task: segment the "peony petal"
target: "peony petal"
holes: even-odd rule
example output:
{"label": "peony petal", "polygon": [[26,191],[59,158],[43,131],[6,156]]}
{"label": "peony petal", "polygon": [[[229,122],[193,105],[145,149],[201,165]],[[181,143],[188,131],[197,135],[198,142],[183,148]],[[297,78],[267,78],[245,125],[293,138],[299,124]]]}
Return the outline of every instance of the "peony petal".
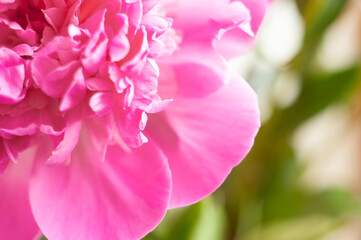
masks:
{"label": "peony petal", "polygon": [[[1,176],[7,167],[9,163],[10,159],[7,152],[6,153],[5,144],[4,146],[3,141],[0,141],[0,178]],[[1,177],[0,179],[1,180]],[[1,184],[1,181],[0,182]]]}
{"label": "peony petal", "polygon": [[89,103],[90,108],[94,111],[96,115],[101,116],[102,116],[109,113],[111,111],[112,111],[115,101],[115,96],[113,92],[96,92],[98,93],[94,93],[90,98]]}
{"label": "peony petal", "polygon": [[[160,76],[159,82],[166,82],[170,78],[175,78],[177,82],[177,87],[178,94],[188,97],[203,97],[217,90],[230,80],[231,72],[224,59],[208,45],[197,42],[199,43],[187,44],[184,45],[170,57],[165,59],[159,60]],[[163,86],[159,85],[160,94],[162,94]],[[167,98],[172,98],[173,96],[166,95]]]}
{"label": "peony petal", "polygon": [[126,15],[122,14],[116,14],[112,20],[113,22],[109,25],[113,27],[108,29],[107,34],[110,40],[108,53],[110,57],[111,62],[114,62],[119,61],[125,57],[128,53],[130,49],[130,46],[129,41],[126,36],[126,34],[128,27],[128,19]]}
{"label": "peony petal", "polygon": [[3,175],[0,176],[0,190],[1,194],[0,203],[0,239],[5,240],[13,240],[17,239],[26,240],[33,240],[38,233],[38,227],[33,217],[28,198],[28,184],[31,167],[33,162],[32,159],[34,155],[33,153],[33,149],[30,149],[25,152],[21,153],[17,164],[10,162],[8,167]]}
{"label": "peony petal", "polygon": [[266,8],[270,0],[260,0],[256,1],[252,0],[237,0],[240,1],[250,10],[251,16],[251,27],[253,32],[256,33],[258,30],[265,14]]}
{"label": "peony petal", "polygon": [[128,153],[119,145],[109,146],[104,162],[100,160],[102,152],[97,152],[88,140],[84,131],[80,143],[72,155],[72,160],[70,164],[47,168],[40,163],[37,167],[30,184],[30,196],[31,204],[35,218],[45,236],[53,240],[87,240],[92,239],[96,240],[111,239],[139,239],[154,228],[161,220],[166,212],[170,191],[170,174],[166,159],[156,145],[149,144]]}
{"label": "peony petal", "polygon": [[[253,47],[255,40],[254,36],[252,36],[247,33],[241,28],[235,28],[229,31],[224,34],[220,40],[214,39],[213,44],[217,51],[221,53],[225,58],[229,59],[238,55],[245,53]],[[251,22],[250,22],[252,33],[256,34],[263,18],[264,17],[266,8],[269,1],[267,0],[256,0],[258,1],[250,0],[235,0],[240,1],[250,10],[251,18]]]}
{"label": "peony petal", "polygon": [[88,140],[90,144],[93,148],[92,150],[99,154],[101,162],[102,161],[104,161],[107,152],[107,148],[109,144],[112,139],[113,133],[115,129],[115,125],[114,118],[111,114],[107,114],[107,115],[97,118],[95,118],[84,120],[84,123],[87,129],[91,129],[91,131],[88,131]]}
{"label": "peony petal", "polygon": [[26,44],[20,44],[16,46],[12,49],[12,50],[16,52],[19,56],[29,56],[33,55],[33,48]]}
{"label": "peony petal", "polygon": [[1,47],[0,50],[0,104],[10,104],[18,102],[22,99],[21,95],[23,88],[24,81],[25,75],[25,67],[24,62],[21,57],[17,55],[14,51],[10,50],[11,49]]}
{"label": "peony petal", "polygon": [[53,120],[51,116],[48,115],[48,110],[33,110],[25,113],[19,116],[10,116],[6,115],[0,118],[0,133],[11,134],[11,135],[22,136],[35,134],[39,130],[43,133],[50,135],[55,135],[57,136],[62,134],[64,126],[64,120],[60,118]]}
{"label": "peony petal", "polygon": [[249,12],[242,3],[238,1],[222,0],[201,0],[195,1],[191,0],[173,1],[165,5],[166,10],[169,17],[173,18],[175,28],[181,30],[186,41],[193,41],[202,39],[205,40],[210,40],[214,38],[218,35],[220,30],[228,28],[232,26],[236,26],[249,19]]}
{"label": "peony petal", "polygon": [[144,28],[143,26],[136,34],[130,46],[130,50],[125,58],[120,62],[122,65],[121,70],[125,72],[130,72],[134,71],[135,67],[139,65],[143,62],[144,62],[146,56],[148,52],[148,48],[147,33]]}
{"label": "peony petal", "polygon": [[90,52],[86,58],[82,59],[82,63],[84,67],[85,70],[91,75],[95,74],[98,70],[101,63],[105,61],[107,49],[108,41],[102,34],[102,39],[94,49]]}
{"label": "peony petal", "polygon": [[[16,163],[18,159],[18,154],[23,151],[27,149],[30,145],[32,139],[31,137],[33,136],[26,136],[18,137],[14,136],[10,139],[3,139],[4,142],[5,152],[7,152],[7,156],[14,162]],[[0,168],[0,176],[1,174],[1,166]]]}
{"label": "peony petal", "polygon": [[125,109],[127,110],[120,111],[118,110],[114,112],[120,133],[124,141],[128,146],[133,147],[138,147],[145,143],[149,140],[143,135],[142,131],[146,125],[147,119],[146,114],[142,110],[138,109]]}
{"label": "peony petal", "polygon": [[86,85],[83,72],[81,68],[80,68],[74,72],[72,83],[71,81],[70,85],[67,88],[61,101],[59,106],[59,110],[64,112],[69,110],[75,107],[75,106],[81,102],[81,100],[85,97],[86,89]]}
{"label": "peony petal", "polygon": [[142,0],[143,6],[143,14],[145,14],[151,10],[159,1],[160,0]]}
{"label": "peony petal", "polygon": [[34,59],[31,66],[32,68],[32,74],[35,82],[42,90],[47,95],[55,98],[62,97],[68,86],[72,82],[75,70],[78,68],[79,64],[76,60],[65,65],[61,65],[59,61],[47,56],[39,56]]}
{"label": "peony petal", "polygon": [[246,82],[234,74],[231,82],[216,92],[204,98],[194,99],[179,97],[174,100],[163,113],[150,116],[146,130],[152,138],[154,138],[164,151],[169,160],[172,176],[172,194],[169,208],[188,205],[198,201],[215,190],[225,179],[233,167],[239,163],[250,150],[259,127],[259,115],[256,95]]}
{"label": "peony petal", "polygon": [[[75,111],[72,111],[69,117],[68,122],[61,140],[53,151],[51,157],[47,160],[47,164],[57,164],[62,163],[68,159],[76,146],[77,145],[82,127],[82,114],[81,110],[77,109],[73,110]],[[61,137],[57,137],[55,139],[57,140]]]}
{"label": "peony petal", "polygon": [[61,28],[65,22],[66,17],[67,13],[68,10],[65,8],[57,8],[53,7],[55,8],[49,8],[45,10],[41,11],[44,13],[44,16],[47,21],[54,29],[55,30],[57,30]]}

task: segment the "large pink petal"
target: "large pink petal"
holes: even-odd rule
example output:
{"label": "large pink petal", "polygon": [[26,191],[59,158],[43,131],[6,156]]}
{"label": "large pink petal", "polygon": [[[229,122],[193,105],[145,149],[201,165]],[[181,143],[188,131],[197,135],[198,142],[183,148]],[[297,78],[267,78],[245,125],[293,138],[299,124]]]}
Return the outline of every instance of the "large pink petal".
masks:
{"label": "large pink petal", "polygon": [[[229,59],[236,56],[246,52],[252,48],[254,44],[255,40],[255,36],[247,33],[241,28],[239,27],[226,32],[220,40],[215,39],[213,42],[215,49],[221,53],[225,58]],[[265,14],[265,11],[269,1],[267,0],[256,0],[258,1],[250,0],[233,0],[236,1],[240,1],[250,10],[251,20],[250,24],[253,34],[256,34],[263,18]]]}
{"label": "large pink petal", "polygon": [[251,17],[251,27],[253,32],[256,33],[258,30],[265,14],[266,8],[270,1],[271,0],[256,0],[258,1],[250,0],[232,0],[235,1],[239,1],[243,3],[250,11]]}
{"label": "large pink petal", "polygon": [[[194,42],[181,45],[179,50],[174,53],[173,55],[168,58],[157,61],[159,64],[160,71],[159,82],[166,82],[174,78],[177,83],[175,86],[177,93],[189,97],[203,97],[217,90],[218,89],[230,80],[231,72],[224,59],[217,52],[213,50],[212,46],[206,42]],[[158,90],[161,95],[164,93],[164,85],[160,85]],[[164,95],[165,98],[171,98],[174,96]],[[168,88],[165,92],[169,92]]]}
{"label": "large pink petal", "polygon": [[[97,147],[93,146],[94,141],[89,141],[86,131],[83,131],[78,147],[74,150],[70,164],[58,166],[51,168],[45,167],[42,163],[38,165],[30,185],[30,198],[34,215],[44,235],[53,240],[68,240],[139,239],[154,228],[161,220],[165,214],[169,199],[170,191],[170,173],[165,157],[155,145],[149,144],[128,152],[123,149],[119,141],[109,146],[104,161],[100,161],[104,151],[96,151]],[[98,131],[94,136],[101,136]],[[101,128],[105,126],[97,126]]]}
{"label": "large pink petal", "polygon": [[225,30],[231,27],[236,26],[249,20],[249,11],[240,1],[220,0],[215,1],[213,0],[197,0],[199,1],[189,0],[176,1],[169,1],[170,3],[165,5],[168,16],[174,19],[174,28],[181,30],[185,39],[208,39],[210,40],[214,38],[219,34],[220,30]]}
{"label": "large pink petal", "polygon": [[233,167],[239,163],[250,150],[259,127],[259,115],[256,95],[246,82],[233,74],[232,81],[213,94],[203,98],[190,98],[176,97],[163,114],[157,114],[150,117],[146,130],[154,138],[164,151],[168,158],[172,174],[172,192],[170,208],[184,206],[198,201],[215,190],[225,179]]}
{"label": "large pink petal", "polygon": [[33,157],[33,148],[19,155],[19,160],[17,164],[10,162],[3,175],[0,176],[0,191],[1,195],[0,200],[0,239],[5,240],[16,240],[14,239],[29,240],[34,239],[38,232],[38,228],[31,211],[28,196],[28,186],[30,170],[33,162],[31,158]]}

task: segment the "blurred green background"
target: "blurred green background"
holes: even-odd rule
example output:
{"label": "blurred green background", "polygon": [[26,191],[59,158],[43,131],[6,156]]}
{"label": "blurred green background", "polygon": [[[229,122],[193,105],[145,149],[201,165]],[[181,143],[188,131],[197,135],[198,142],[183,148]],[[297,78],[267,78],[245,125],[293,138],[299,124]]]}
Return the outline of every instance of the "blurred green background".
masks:
{"label": "blurred green background", "polygon": [[307,240],[315,239],[328,240],[361,240],[361,127],[361,76],[360,72],[361,48],[361,8],[359,0],[275,0],[271,5],[259,35],[257,43],[253,51],[231,61],[231,65],[249,82],[259,95],[259,101],[262,117],[262,126],[250,154],[231,174],[219,190],[199,203],[186,208],[171,210],[160,225],[144,239],[149,240],[175,240],[179,239],[202,240]]}

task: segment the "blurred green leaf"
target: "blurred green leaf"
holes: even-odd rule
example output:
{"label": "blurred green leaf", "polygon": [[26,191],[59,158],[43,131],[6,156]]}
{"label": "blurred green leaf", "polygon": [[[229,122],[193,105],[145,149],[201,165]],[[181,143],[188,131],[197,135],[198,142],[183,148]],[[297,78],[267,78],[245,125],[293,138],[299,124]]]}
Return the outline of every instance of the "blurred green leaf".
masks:
{"label": "blurred green leaf", "polygon": [[305,7],[310,0],[295,0],[297,5],[297,6],[301,12],[303,12]]}
{"label": "blurred green leaf", "polygon": [[246,235],[242,240],[315,240],[338,228],[343,225],[346,221],[339,219],[334,219],[327,216],[319,215],[312,215],[310,216],[302,217],[293,219],[289,219],[285,221],[275,222],[268,224],[262,228],[256,229]]}
{"label": "blurred green leaf", "polygon": [[201,211],[201,203],[197,203],[189,207],[180,209],[175,209],[168,211],[166,216],[158,227],[152,232],[145,237],[144,240],[169,239],[179,240],[190,239],[191,236],[200,217]]}
{"label": "blurred green leaf", "polygon": [[326,30],[340,14],[348,1],[346,0],[313,0],[308,2],[304,9],[303,14],[305,19],[306,25],[306,31],[305,40],[307,43],[312,40],[319,39],[323,35]]}
{"label": "blurred green leaf", "polygon": [[218,240],[223,239],[226,221],[224,210],[221,205],[215,203],[211,196],[200,202],[184,209],[176,209],[168,211],[167,215],[161,224],[151,233],[146,236],[143,240],[169,240],[167,239],[178,240]]}
{"label": "blurred green leaf", "polygon": [[355,196],[345,189],[334,188],[314,194],[309,197],[309,201],[306,207],[306,211],[310,213],[317,211],[317,212],[327,214],[330,216],[339,217],[352,214],[361,214],[361,203]]}
{"label": "blurred green leaf", "polygon": [[190,240],[217,240],[224,239],[224,232],[226,221],[225,214],[224,210],[221,205],[216,205],[211,197],[209,197],[201,202],[201,214],[190,238]]}
{"label": "blurred green leaf", "polygon": [[339,16],[344,8],[348,2],[347,0],[312,0],[302,1],[297,1],[297,2],[305,21],[306,28],[305,35],[302,48],[298,55],[291,61],[290,66],[294,69],[298,69],[301,74],[306,73],[310,70],[316,66],[314,60],[317,50],[326,31]]}
{"label": "blurred green leaf", "polygon": [[309,80],[305,82],[298,99],[294,104],[287,109],[279,112],[277,116],[279,119],[278,125],[274,128],[285,133],[291,133],[291,130],[296,128],[299,124],[321,111],[332,104],[348,97],[358,89],[361,79],[359,76],[360,70],[360,66],[355,66],[337,73],[327,74],[321,74],[309,76]]}

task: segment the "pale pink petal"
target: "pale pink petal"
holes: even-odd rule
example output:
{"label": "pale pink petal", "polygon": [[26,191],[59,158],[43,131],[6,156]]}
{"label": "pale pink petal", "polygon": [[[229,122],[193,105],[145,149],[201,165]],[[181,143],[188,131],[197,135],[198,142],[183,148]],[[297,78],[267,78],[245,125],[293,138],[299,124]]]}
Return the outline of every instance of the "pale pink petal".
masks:
{"label": "pale pink petal", "polygon": [[115,103],[115,96],[113,92],[98,92],[94,94],[93,94],[90,99],[89,101],[89,105],[92,110],[99,116],[102,116],[109,113],[112,110]]}
{"label": "pale pink petal", "polygon": [[30,188],[30,194],[31,204],[35,218],[45,236],[52,240],[122,239],[139,239],[155,228],[165,214],[169,199],[170,189],[170,174],[166,159],[154,144],[148,144],[140,148],[132,150],[128,153],[124,151],[122,147],[118,145],[109,146],[104,161],[101,161],[102,152],[97,152],[84,134],[77,148],[72,155],[72,162],[68,165],[63,165],[52,168],[45,167],[40,163],[31,179]]}
{"label": "pale pink petal", "polygon": [[[3,175],[0,175],[0,190],[1,194],[0,201],[0,239],[5,240],[32,240],[38,233],[38,227],[33,217],[29,202],[28,191],[29,176],[33,161],[32,160],[33,156],[32,149],[30,149],[20,155],[19,160],[17,164],[11,162]],[[0,155],[2,155],[1,148],[0,150]],[[0,167],[1,169],[1,162]]]}
{"label": "pale pink petal", "polygon": [[0,3],[2,4],[6,4],[13,3],[16,1],[14,0],[1,0]]}
{"label": "pale pink petal", "polygon": [[188,205],[198,201],[214,191],[225,179],[233,167],[239,163],[250,150],[259,127],[259,115],[256,95],[245,81],[234,75],[230,83],[214,93],[204,98],[194,99],[178,97],[168,107],[164,112],[150,117],[146,130],[159,144],[168,158],[172,174],[172,195],[169,208],[178,207]]}
{"label": "pale pink petal", "polygon": [[[203,97],[213,92],[222,86],[230,80],[231,71],[222,57],[210,47],[200,42],[184,45],[172,55],[168,58],[159,60],[160,76],[159,82],[168,81],[169,78],[175,78],[177,82],[178,95],[179,94],[190,97]],[[161,84],[158,89],[161,93],[163,90]]]}
{"label": "pale pink petal", "polygon": [[173,20],[170,18],[164,18],[159,16],[153,15],[145,15],[142,19],[142,25],[145,26],[146,29],[149,35],[153,36],[153,34],[161,35],[167,30],[171,27]]}
{"label": "pale pink petal", "polygon": [[265,14],[266,8],[270,0],[256,0],[258,1],[250,0],[239,0],[237,1],[241,1],[249,10],[251,14],[251,27],[253,32],[256,33],[258,30]]}
{"label": "pale pink petal", "polygon": [[156,91],[158,82],[159,73],[159,69],[155,61],[149,60],[144,63],[144,65],[141,74],[136,77],[135,78],[133,82],[135,89],[135,96],[136,98],[140,98],[144,97],[152,92],[154,93]]}
{"label": "pale pink petal", "polygon": [[149,12],[160,0],[142,0],[143,6],[143,13],[145,14]]}
{"label": "pale pink petal", "polygon": [[[247,33],[241,28],[235,28],[229,31],[224,34],[220,40],[214,40],[213,44],[217,51],[219,51],[225,58],[229,59],[236,56],[246,52],[252,48],[255,41],[255,37]],[[267,0],[256,0],[258,1],[250,0],[234,0],[239,1],[243,3],[250,11],[251,17],[250,22],[252,33],[256,34],[263,18],[265,13],[266,8],[269,1]]]}
{"label": "pale pink petal", "polygon": [[155,101],[150,104],[145,110],[148,113],[157,113],[162,111],[166,109],[169,104],[174,100],[170,99],[172,100],[167,99],[169,100],[159,101]]}
{"label": "pale pink petal", "polygon": [[200,0],[196,1],[190,0],[183,0],[181,1],[170,1],[170,4],[166,4],[165,7],[167,11],[167,16],[173,17],[174,22],[173,26],[183,32],[185,41],[196,41],[200,39],[207,40],[211,40],[217,36],[220,30],[226,29],[232,26],[236,26],[248,20],[249,16],[249,12],[240,1],[218,0],[217,1],[211,0]]}

